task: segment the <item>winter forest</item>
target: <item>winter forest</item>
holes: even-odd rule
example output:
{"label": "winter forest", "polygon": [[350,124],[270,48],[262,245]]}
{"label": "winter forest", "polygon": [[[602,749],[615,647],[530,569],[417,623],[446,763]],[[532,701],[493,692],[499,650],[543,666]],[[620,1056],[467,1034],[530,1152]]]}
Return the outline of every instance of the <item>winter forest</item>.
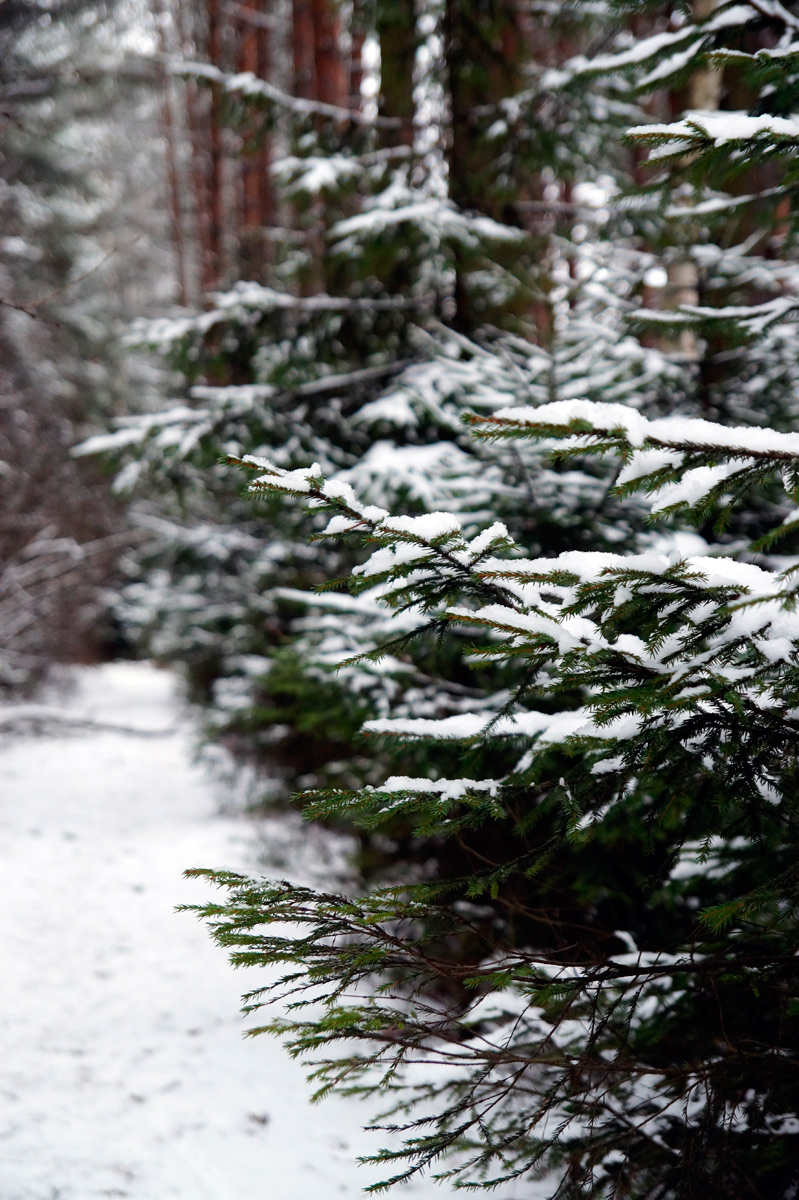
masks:
{"label": "winter forest", "polygon": [[0,1200],[268,1200],[325,1200],[367,1192],[421,1199],[485,1191],[508,1200],[798,1200],[799,1161],[799,2],[767,0],[0,0],[0,825],[3,831],[0,945],[9,992],[0,1021]]}

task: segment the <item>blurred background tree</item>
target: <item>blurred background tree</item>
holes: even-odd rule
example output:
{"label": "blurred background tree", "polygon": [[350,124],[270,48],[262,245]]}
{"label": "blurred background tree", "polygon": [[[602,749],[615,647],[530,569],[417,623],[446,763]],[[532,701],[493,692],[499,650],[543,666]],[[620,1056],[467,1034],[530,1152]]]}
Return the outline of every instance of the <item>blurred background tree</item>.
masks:
{"label": "blurred background tree", "polygon": [[[563,73],[561,66],[624,35],[616,18],[570,5],[361,3],[350,7],[299,2],[278,11],[271,5],[158,4],[160,48],[166,57],[164,127],[168,144],[173,241],[182,300],[205,296],[200,310],[144,324],[139,335],[185,375],[172,407],[121,423],[117,434],[89,442],[87,450],[117,450],[124,464],[118,486],[134,495],[138,523],[152,535],[130,565],[134,581],[124,594],[120,619],[148,652],[185,670],[191,695],[209,705],[209,723],[232,749],[267,765],[278,792],[324,779],[357,782],[367,767],[353,737],[364,715],[377,715],[406,691],[413,706],[441,707],[441,676],[453,675],[447,703],[457,707],[473,694],[455,642],[449,672],[433,665],[436,644],[428,639],[384,664],[333,673],[341,596],[308,610],[309,587],[348,573],[356,549],[330,545],[321,559],[307,550],[303,526],[273,503],[252,504],[228,469],[215,465],[220,452],[266,454],[289,470],[315,459],[378,502],[413,513],[456,505],[474,525],[494,510],[551,548],[582,538],[602,543],[620,518],[601,472],[543,472],[533,496],[528,481],[543,462],[538,450],[478,447],[460,422],[466,408],[489,410],[521,391],[541,399],[578,394],[618,400],[637,388],[649,404],[681,370],[669,356],[629,335],[621,318],[639,303],[640,278],[656,259],[610,204],[629,174],[635,153],[619,140],[623,125],[646,115],[624,88],[622,101],[600,74]],[[373,597],[347,614],[341,649],[377,636],[382,618]]]}
{"label": "blurred background tree", "polygon": [[130,541],[120,509],[96,463],[71,458],[73,445],[89,431],[138,403],[136,395],[155,374],[150,366],[141,373],[123,361],[120,331],[143,306],[166,303],[172,286],[152,269],[162,238],[159,165],[153,120],[153,71],[137,58],[142,48],[141,11],[120,2],[10,3],[0,8],[0,513],[0,688],[28,687],[42,679],[51,663],[93,660],[118,642],[105,590],[115,578],[120,549]]}

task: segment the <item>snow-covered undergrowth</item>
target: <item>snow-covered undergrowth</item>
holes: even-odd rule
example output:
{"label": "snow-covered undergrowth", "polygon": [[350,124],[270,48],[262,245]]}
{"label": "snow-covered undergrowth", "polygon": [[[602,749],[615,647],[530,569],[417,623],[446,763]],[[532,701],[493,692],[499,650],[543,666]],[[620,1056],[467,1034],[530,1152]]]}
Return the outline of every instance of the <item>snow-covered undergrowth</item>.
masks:
{"label": "snow-covered undergrowth", "polygon": [[[175,913],[176,904],[207,901],[208,885],[182,878],[185,867],[224,863],[235,869],[279,874],[310,883],[333,882],[342,866],[341,846],[323,835],[319,841],[289,816],[256,823],[234,812],[192,757],[193,732],[174,702],[172,677],[143,663],[81,670],[69,699],[49,703],[37,736],[0,734],[0,960],[3,964],[0,1015],[0,1200],[91,1200],[98,1196],[140,1200],[323,1200],[356,1196],[372,1179],[356,1158],[375,1149],[378,1137],[361,1131],[371,1114],[357,1102],[334,1098],[312,1107],[302,1067],[270,1039],[245,1040],[237,1013],[239,992],[254,981],[235,974],[191,915]],[[402,1192],[411,1198],[441,1196],[448,1190],[420,1180]],[[163,731],[151,737],[130,731]]]}

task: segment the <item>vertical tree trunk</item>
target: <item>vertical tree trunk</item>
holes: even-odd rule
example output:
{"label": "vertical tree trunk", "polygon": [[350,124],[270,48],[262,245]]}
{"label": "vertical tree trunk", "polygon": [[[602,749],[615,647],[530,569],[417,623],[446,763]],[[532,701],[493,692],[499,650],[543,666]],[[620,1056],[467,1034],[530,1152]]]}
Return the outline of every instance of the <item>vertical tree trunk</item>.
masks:
{"label": "vertical tree trunk", "polygon": [[[208,161],[208,250],[209,254],[206,284],[211,290],[219,286],[223,270],[224,202],[222,129],[220,108],[221,100],[218,88],[212,87],[209,116]],[[223,68],[220,0],[207,0],[208,40],[208,61],[215,66]]]}
{"label": "vertical tree trunk", "polygon": [[316,81],[316,99],[322,102],[339,106],[343,108],[347,106],[348,90],[341,48],[341,35],[339,18],[335,7],[331,0],[311,0],[314,35],[314,62]]}
{"label": "vertical tree trunk", "polygon": [[[244,234],[258,226],[260,221],[260,195],[257,159],[251,148],[245,145],[242,150],[240,176],[241,192],[240,200],[241,220]],[[239,72],[260,75],[258,68],[258,29],[244,14],[239,21],[237,55],[237,68]]]}
{"label": "vertical tree trunk", "polygon": [[[485,118],[482,113],[521,88],[517,5],[511,0],[445,0],[444,33],[451,110],[448,155],[450,194],[454,202],[463,209],[483,212],[498,217],[492,156],[486,137]],[[512,47],[516,57],[507,56]]]}
{"label": "vertical tree trunk", "polygon": [[[257,158],[258,166],[258,193],[259,217],[262,234],[261,242],[265,262],[269,245],[266,233],[275,223],[274,191],[272,184],[272,139],[266,129],[261,129]],[[259,26],[257,39],[256,72],[258,77],[266,80],[270,79],[272,64],[272,41],[269,28],[265,23]],[[261,0],[263,13],[266,13],[269,0]]]}
{"label": "vertical tree trunk", "polygon": [[[450,108],[450,124],[447,148],[449,198],[462,210],[483,213],[504,221],[506,200],[497,197],[492,147],[488,138],[485,113],[495,111],[496,103],[520,90],[518,7],[512,0],[445,0],[443,30],[445,60],[447,64]],[[468,335],[481,323],[481,315],[475,312],[464,281],[465,268],[463,250],[456,251],[454,296],[456,327]],[[505,57],[512,46],[516,51],[516,58]]]}
{"label": "vertical tree trunk", "polygon": [[[380,115],[400,119],[402,123],[398,141],[412,148],[414,139],[414,65],[417,46],[415,0],[382,0],[378,7],[376,22],[376,30],[380,45],[381,65],[380,89],[378,107]],[[388,130],[383,137],[386,144],[396,144],[397,136],[394,130]]]}
{"label": "vertical tree trunk", "polygon": [[[699,301],[699,276],[695,261],[688,255],[671,262],[667,268],[667,303],[670,308],[678,308],[684,305],[696,305]],[[719,107],[722,82],[722,71],[712,66],[703,66],[694,72],[688,82],[684,100],[686,110],[713,111]],[[698,355],[698,345],[696,335],[691,329],[683,329],[676,339],[676,349],[688,359],[696,359]],[[693,0],[692,9],[694,20],[699,21],[707,19],[719,5],[720,0]]]}
{"label": "vertical tree trunk", "polygon": [[[268,245],[265,231],[273,222],[273,208],[271,182],[271,141],[265,129],[257,127],[242,146],[239,178],[240,194],[239,269],[248,277],[264,281]],[[250,0],[249,6],[240,10],[237,52],[237,69],[242,72],[249,72],[264,80],[270,76],[270,29],[267,21],[266,0]]]}
{"label": "vertical tree trunk", "polygon": [[365,39],[365,34],[361,24],[361,5],[360,0],[353,0],[353,16],[352,20],[349,68],[349,106],[355,111],[360,111],[362,107],[362,101],[363,67],[362,56]]}
{"label": "vertical tree trunk", "polygon": [[[189,293],[186,244],[183,214],[181,176],[176,128],[174,83],[163,65],[159,73],[162,94],[161,105],[161,115],[165,147],[168,199],[169,204],[171,237],[175,258],[177,292],[179,303],[185,307],[189,306]],[[158,19],[159,45],[164,58],[168,57],[170,49],[168,38],[167,22],[171,20],[171,15],[164,0],[154,0],[154,11]]]}
{"label": "vertical tree trunk", "polygon": [[315,99],[316,89],[314,51],[315,44],[312,0],[292,0],[292,28],[293,88],[294,94],[304,99]]}
{"label": "vertical tree trunk", "polygon": [[[184,89],[186,121],[190,144],[191,174],[191,209],[193,216],[193,235],[200,291],[205,296],[214,287],[209,236],[209,214],[207,164],[208,126],[208,111],[207,98],[193,79],[187,79]],[[204,38],[198,27],[201,18],[198,9],[181,0],[177,0],[175,8],[176,25],[181,55],[190,59],[202,55]]]}
{"label": "vertical tree trunk", "polygon": [[[723,71],[719,68],[708,64],[693,72],[689,81],[687,91],[687,107],[691,110],[714,111],[718,109],[720,104]],[[694,20],[699,22],[709,19],[722,0],[693,0],[692,10]]]}

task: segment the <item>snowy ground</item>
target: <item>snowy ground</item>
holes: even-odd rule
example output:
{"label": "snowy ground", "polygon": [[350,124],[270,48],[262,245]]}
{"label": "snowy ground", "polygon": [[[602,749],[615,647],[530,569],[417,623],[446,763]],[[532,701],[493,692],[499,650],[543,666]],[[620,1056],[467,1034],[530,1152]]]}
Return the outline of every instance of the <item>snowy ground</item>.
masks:
{"label": "snowy ground", "polygon": [[[199,766],[192,764],[192,730],[174,704],[171,676],[143,664],[116,664],[79,672],[77,690],[61,706],[76,716],[89,714],[102,724],[171,731],[156,738],[106,730],[63,729],[0,741],[0,1200],[92,1200],[96,1197],[129,1197],[135,1200],[322,1200],[356,1196],[376,1176],[354,1160],[377,1145],[359,1126],[370,1115],[363,1106],[336,1097],[312,1107],[302,1069],[272,1039],[243,1040],[238,995],[254,981],[232,971],[199,922],[173,907],[209,899],[207,884],[183,879],[182,870],[198,864],[256,870],[255,849],[263,835],[246,817],[220,814],[220,794]],[[324,861],[325,847],[286,818],[267,823],[267,834],[281,873],[300,878],[335,869]],[[408,1200],[440,1200],[452,1190],[422,1179],[397,1193]]]}

